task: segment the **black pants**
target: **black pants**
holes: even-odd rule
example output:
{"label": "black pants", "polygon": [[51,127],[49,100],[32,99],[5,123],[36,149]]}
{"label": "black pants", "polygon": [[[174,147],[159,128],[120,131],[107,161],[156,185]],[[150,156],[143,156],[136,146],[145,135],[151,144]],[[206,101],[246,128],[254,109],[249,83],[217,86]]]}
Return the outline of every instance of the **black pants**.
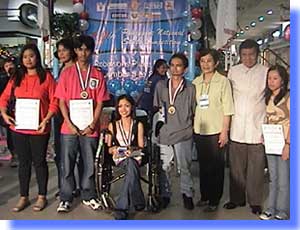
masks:
{"label": "black pants", "polygon": [[195,139],[196,147],[198,155],[198,159],[200,168],[199,172],[200,176],[200,186],[201,200],[205,201],[209,201],[209,205],[218,205],[223,193],[224,177],[224,168],[225,164],[224,157],[224,148],[220,148],[218,142],[219,134],[213,135],[200,135],[196,134]]}
{"label": "black pants", "polygon": [[33,135],[17,133],[12,131],[12,135],[13,141],[15,147],[15,151],[19,158],[19,165],[18,169],[20,189],[20,196],[29,196],[29,187],[31,175],[32,162],[35,169],[37,182],[38,186],[38,195],[47,195],[48,172],[48,168],[46,160],[47,149],[49,137],[49,134],[43,135]]}

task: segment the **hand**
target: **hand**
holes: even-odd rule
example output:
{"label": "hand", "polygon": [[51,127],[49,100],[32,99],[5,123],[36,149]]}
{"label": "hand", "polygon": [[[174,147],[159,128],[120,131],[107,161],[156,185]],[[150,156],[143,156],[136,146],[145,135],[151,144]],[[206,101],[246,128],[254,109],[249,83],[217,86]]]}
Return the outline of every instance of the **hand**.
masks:
{"label": "hand", "polygon": [[222,131],[219,136],[219,141],[218,139],[219,147],[221,148],[225,146],[228,142],[228,132],[226,131]]}
{"label": "hand", "polygon": [[74,125],[71,123],[70,124],[69,122],[68,127],[70,131],[70,134],[75,135],[79,135],[77,136],[81,135],[78,128]]}
{"label": "hand", "polygon": [[49,122],[49,121],[44,119],[39,125],[38,128],[37,132],[39,133],[43,133],[44,132],[46,127]]}
{"label": "hand", "polygon": [[282,160],[286,161],[287,160],[289,159],[290,151],[290,145],[286,144],[285,143],[282,153],[282,157],[281,155]]}
{"label": "hand", "polygon": [[94,130],[89,124],[84,130],[80,132],[82,136],[83,134],[83,136],[86,135],[90,135],[95,132],[94,131]]}
{"label": "hand", "polygon": [[15,125],[15,119],[7,114],[8,113],[2,113],[3,120],[9,125]]}

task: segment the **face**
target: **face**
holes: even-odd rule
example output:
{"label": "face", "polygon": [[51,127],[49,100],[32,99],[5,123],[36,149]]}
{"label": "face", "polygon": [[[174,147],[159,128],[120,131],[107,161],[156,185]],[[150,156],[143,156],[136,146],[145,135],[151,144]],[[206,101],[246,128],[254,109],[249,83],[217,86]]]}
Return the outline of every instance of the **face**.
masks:
{"label": "face", "polygon": [[165,64],[160,65],[157,69],[156,69],[158,74],[162,76],[165,76],[168,69],[168,66]]}
{"label": "face", "polygon": [[131,103],[125,99],[121,99],[119,102],[118,107],[119,115],[120,113],[121,117],[127,117],[131,115],[132,107]]}
{"label": "face", "polygon": [[28,49],[24,51],[22,59],[23,65],[28,69],[32,69],[36,68],[37,60],[36,54],[35,54],[33,50],[29,49]]}
{"label": "face", "polygon": [[170,70],[172,77],[181,77],[183,76],[186,69],[184,66],[183,61],[179,58],[173,58],[171,61],[170,66]]}
{"label": "face", "polygon": [[257,60],[257,56],[256,49],[254,48],[251,48],[247,49],[241,49],[241,53],[240,54],[241,58],[241,62],[247,67],[250,68],[254,66],[256,64]]}
{"label": "face", "polygon": [[8,75],[10,75],[10,71],[14,69],[15,67],[14,63],[10,61],[8,62],[6,62],[3,67],[5,71]]}
{"label": "face", "polygon": [[77,60],[80,62],[87,62],[89,57],[90,57],[91,53],[91,50],[90,50],[86,47],[87,46],[83,44],[80,48],[75,48],[74,50],[77,55]]}
{"label": "face", "polygon": [[207,55],[201,57],[199,63],[200,61],[200,66],[203,73],[205,74],[214,73],[216,68],[218,64],[217,62],[216,64],[211,54],[207,54]]}
{"label": "face", "polygon": [[267,80],[268,84],[268,88],[273,92],[281,88],[283,81],[282,83],[282,79],[277,70],[273,70],[268,73],[268,78]]}
{"label": "face", "polygon": [[69,49],[65,48],[63,45],[59,45],[58,48],[57,52],[59,60],[61,61],[59,62],[65,63],[69,61],[70,61],[71,57],[71,53]]}

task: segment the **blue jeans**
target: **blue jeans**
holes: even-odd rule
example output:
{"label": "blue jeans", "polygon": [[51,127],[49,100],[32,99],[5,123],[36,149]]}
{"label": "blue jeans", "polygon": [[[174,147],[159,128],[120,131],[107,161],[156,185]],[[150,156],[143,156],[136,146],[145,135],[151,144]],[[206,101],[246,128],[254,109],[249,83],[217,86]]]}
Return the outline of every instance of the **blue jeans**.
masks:
{"label": "blue jeans", "polygon": [[181,193],[186,195],[188,197],[193,197],[193,182],[191,173],[192,155],[192,149],[193,139],[191,139],[178,143],[174,145],[160,145],[160,151],[161,167],[159,175],[159,179],[160,195],[163,197],[170,197],[172,193],[171,192],[171,182],[169,173],[171,169],[171,162],[175,153],[177,161],[180,166],[180,189]]}
{"label": "blue jeans", "polygon": [[282,160],[281,156],[273,155],[267,155],[268,165],[270,177],[269,187],[269,191],[268,204],[267,211],[274,215],[278,215],[288,218],[289,216],[289,211],[290,205],[289,206],[290,199],[289,201],[290,184],[289,179],[290,181],[290,164],[289,160]]}
{"label": "blue jeans", "polygon": [[94,137],[79,136],[75,135],[70,135],[62,134],[61,137],[61,186],[60,195],[61,201],[72,201],[73,197],[72,192],[75,188],[74,169],[78,152],[81,157],[83,165],[81,181],[81,196],[82,200],[89,200],[96,197],[96,192],[94,176],[94,159],[98,143],[98,138]]}
{"label": "blue jeans", "polygon": [[132,158],[128,158],[124,160],[123,160],[118,166],[125,170],[126,175],[125,176],[123,184],[119,193],[119,196],[116,203],[116,210],[119,211],[126,211],[130,208],[129,207],[130,204],[134,206],[135,207],[140,206],[138,207],[145,206],[145,201],[143,192],[141,186],[140,181],[140,177],[139,166],[137,162],[137,161]]}

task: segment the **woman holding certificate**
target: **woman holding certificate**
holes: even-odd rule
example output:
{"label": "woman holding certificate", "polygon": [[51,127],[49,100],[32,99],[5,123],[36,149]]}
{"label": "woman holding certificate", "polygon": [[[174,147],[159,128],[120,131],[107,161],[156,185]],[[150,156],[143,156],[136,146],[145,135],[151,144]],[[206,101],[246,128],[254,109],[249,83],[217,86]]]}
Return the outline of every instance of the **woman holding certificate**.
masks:
{"label": "woman holding certificate", "polygon": [[126,175],[116,204],[115,219],[127,219],[129,206],[131,203],[135,208],[137,210],[143,210],[145,206],[145,201],[143,192],[141,187],[140,180],[139,164],[141,160],[141,154],[132,156],[133,153],[138,153],[144,146],[144,132],[143,123],[135,121],[135,111],[134,100],[131,96],[123,95],[118,97],[116,105],[116,117],[115,121],[111,122],[108,127],[111,135],[108,135],[108,141],[109,153],[113,155],[113,159],[116,165],[123,168],[126,172]]}
{"label": "woman holding certificate", "polygon": [[[268,165],[270,178],[268,204],[267,209],[260,215],[260,219],[267,220],[271,219],[284,220],[289,219],[289,189],[290,185],[289,180],[289,174],[290,166],[289,162],[290,150],[290,97],[288,88],[289,76],[285,68],[279,65],[276,65],[269,68],[267,78],[267,85],[265,91],[265,99],[267,107],[266,110],[266,124],[276,125],[283,130],[283,135],[285,142],[283,142],[283,146],[281,154],[267,154]],[[267,141],[265,136],[265,145]]]}
{"label": "woman holding certificate", "polygon": [[[23,47],[20,56],[20,65],[15,74],[8,83],[0,99],[0,108],[3,118],[7,124],[9,124],[12,131],[12,138],[15,145],[15,151],[19,158],[19,171],[20,199],[12,211],[18,212],[30,205],[29,196],[29,186],[31,174],[31,170],[32,162],[35,169],[38,187],[38,195],[37,200],[33,208],[34,211],[41,211],[46,207],[47,203],[46,194],[47,194],[48,168],[46,160],[46,156],[50,130],[50,119],[58,109],[58,103],[54,98],[55,86],[56,84],[51,74],[43,69],[41,62],[41,57],[38,49],[35,44],[28,44]],[[7,109],[9,104],[14,104],[12,112]]]}

